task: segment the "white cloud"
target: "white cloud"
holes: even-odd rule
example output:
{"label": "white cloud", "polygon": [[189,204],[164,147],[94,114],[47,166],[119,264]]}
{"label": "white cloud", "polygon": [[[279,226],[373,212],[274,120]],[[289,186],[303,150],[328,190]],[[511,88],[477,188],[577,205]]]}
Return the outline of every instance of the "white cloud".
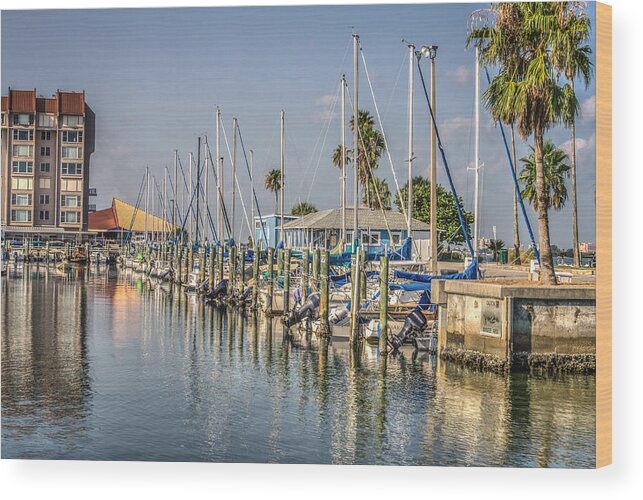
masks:
{"label": "white cloud", "polygon": [[461,84],[471,81],[472,76],[472,72],[469,66],[464,65],[460,65],[455,69],[446,71],[446,76],[448,80]]}
{"label": "white cloud", "polygon": [[336,95],[322,95],[315,100],[315,108],[313,111],[313,120],[317,123],[325,123],[329,121],[333,121],[338,118],[337,105],[338,100]]}
{"label": "white cloud", "polygon": [[591,120],[595,119],[596,113],[596,97],[597,96],[593,95],[580,102],[580,118],[584,120]]}
{"label": "white cloud", "polygon": [[[594,132],[589,138],[576,137],[576,154],[578,155],[586,151],[593,151],[595,147],[596,136]],[[559,145],[559,148],[566,152],[567,154],[571,154],[571,139],[570,139]]]}

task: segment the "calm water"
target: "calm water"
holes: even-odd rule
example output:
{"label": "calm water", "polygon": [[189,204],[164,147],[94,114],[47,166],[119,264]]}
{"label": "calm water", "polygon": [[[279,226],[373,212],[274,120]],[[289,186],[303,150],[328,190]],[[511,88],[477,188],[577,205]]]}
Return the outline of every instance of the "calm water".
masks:
{"label": "calm water", "polygon": [[502,376],[475,372],[407,351],[383,363],[376,350],[365,345],[355,354],[339,338],[325,345],[296,334],[287,336],[278,325],[205,306],[193,296],[140,282],[138,278],[113,270],[108,274],[82,270],[63,276],[31,266],[2,280],[2,458],[311,463],[338,463],[581,467],[594,466],[595,384],[594,376],[538,377],[523,375]]}

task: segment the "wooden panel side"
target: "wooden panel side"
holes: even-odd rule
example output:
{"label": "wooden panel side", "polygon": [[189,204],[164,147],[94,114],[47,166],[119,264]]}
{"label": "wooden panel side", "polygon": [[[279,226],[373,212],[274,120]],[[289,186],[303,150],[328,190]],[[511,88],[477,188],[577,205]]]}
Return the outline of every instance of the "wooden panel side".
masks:
{"label": "wooden panel side", "polygon": [[597,364],[596,383],[596,468],[611,464],[612,460],[612,265],[612,8],[608,4],[596,3],[596,184],[596,254],[597,258],[596,267],[597,306],[596,339]]}

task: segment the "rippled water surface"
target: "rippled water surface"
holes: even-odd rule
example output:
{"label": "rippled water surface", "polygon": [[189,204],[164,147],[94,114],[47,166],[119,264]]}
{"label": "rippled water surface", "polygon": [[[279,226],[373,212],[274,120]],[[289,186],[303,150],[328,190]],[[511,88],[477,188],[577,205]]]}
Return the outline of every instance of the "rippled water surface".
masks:
{"label": "rippled water surface", "polygon": [[323,343],[296,333],[286,336],[280,324],[203,305],[196,297],[116,271],[75,270],[68,276],[33,266],[11,271],[2,281],[2,458],[243,462],[404,464],[506,466],[589,467],[595,462],[595,378],[591,376],[539,377],[519,374],[508,377],[476,372],[408,351],[383,361],[374,348],[364,345],[355,353],[342,338]]}

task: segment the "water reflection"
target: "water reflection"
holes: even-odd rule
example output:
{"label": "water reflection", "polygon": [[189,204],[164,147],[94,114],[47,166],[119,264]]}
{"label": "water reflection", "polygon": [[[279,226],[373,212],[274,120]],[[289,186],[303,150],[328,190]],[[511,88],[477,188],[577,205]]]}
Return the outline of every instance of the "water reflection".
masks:
{"label": "water reflection", "polygon": [[149,282],[134,274],[81,268],[63,275],[42,267],[26,266],[2,282],[2,458],[23,457],[88,459],[325,463],[367,463],[586,467],[594,465],[595,377],[533,377],[525,374],[508,377],[475,372],[411,351],[383,358],[373,346],[362,344],[352,347],[344,339],[319,340],[308,332],[286,331],[277,319],[210,306],[174,286]]}

